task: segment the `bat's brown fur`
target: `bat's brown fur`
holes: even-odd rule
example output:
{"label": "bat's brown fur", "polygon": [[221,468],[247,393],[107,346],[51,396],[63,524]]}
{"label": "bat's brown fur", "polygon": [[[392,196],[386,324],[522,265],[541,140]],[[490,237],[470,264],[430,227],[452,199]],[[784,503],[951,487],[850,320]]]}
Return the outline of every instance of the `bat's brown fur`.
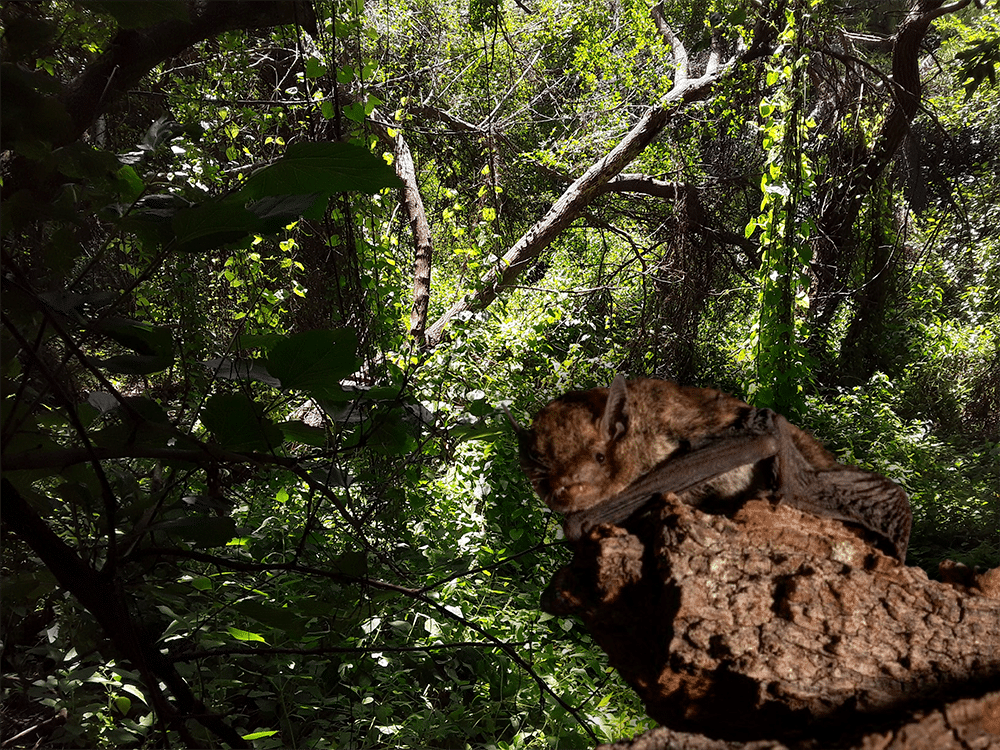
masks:
{"label": "bat's brown fur", "polygon": [[[545,406],[536,416],[530,430],[520,430],[521,464],[537,493],[554,510],[584,519],[572,525],[576,530],[586,529],[588,516],[596,522],[621,521],[644,504],[655,491],[626,493],[641,478],[643,490],[651,484],[661,491],[676,491],[672,470],[681,455],[690,466],[704,445],[724,449],[724,440],[746,452],[746,444],[761,447],[742,465],[737,453],[736,468],[721,472],[708,465],[700,472],[706,479],[677,493],[687,502],[698,505],[708,501],[732,500],[767,489],[777,489],[785,501],[810,512],[856,523],[888,540],[897,557],[904,560],[910,525],[909,502],[902,490],[884,477],[840,464],[814,438],[773,413],[756,409],[736,398],[716,390],[680,386],[668,381],[645,379],[626,382],[620,375],[610,387],[571,392]],[[766,422],[770,431],[757,433],[751,425]]]}

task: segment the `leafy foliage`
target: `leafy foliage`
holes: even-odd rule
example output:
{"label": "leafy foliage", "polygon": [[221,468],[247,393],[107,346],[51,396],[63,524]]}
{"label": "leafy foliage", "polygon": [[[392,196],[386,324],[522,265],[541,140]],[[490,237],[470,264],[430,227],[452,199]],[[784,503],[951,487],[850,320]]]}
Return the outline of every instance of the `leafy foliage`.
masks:
{"label": "leafy foliage", "polygon": [[[863,182],[895,99],[879,93],[892,64],[882,53],[842,41],[891,31],[879,20],[819,3],[676,2],[664,10],[672,42],[641,2],[450,3],[415,0],[398,6],[313,3],[316,34],[286,24],[303,3],[262,3],[221,27],[203,27],[215,3],[6,4],[2,18],[3,438],[4,736],[29,728],[53,747],[583,746],[640,732],[649,722],[577,623],[538,612],[538,594],[568,554],[517,468],[516,447],[499,406],[523,418],[562,391],[607,383],[618,370],[725,387],[795,413],[847,461],[884,472],[912,493],[917,522],[911,557],[930,568],[943,555],[994,566],[999,553],[1000,278],[997,181],[1000,129],[989,45],[998,24],[994,8],[938,18],[934,38],[942,62],[903,145]],[[676,107],[660,134],[489,307],[453,322],[442,345],[422,350],[408,339],[413,230],[397,206],[400,137],[408,145],[434,251],[429,314],[438,315],[482,282],[579,174],[606,155],[681,79],[680,44],[694,70],[762,39],[762,57],[731,68],[701,105]],[[121,50],[115,74],[133,82],[85,118],[95,90],[73,88]],[[152,61],[146,54],[173,23],[194,36]]]}

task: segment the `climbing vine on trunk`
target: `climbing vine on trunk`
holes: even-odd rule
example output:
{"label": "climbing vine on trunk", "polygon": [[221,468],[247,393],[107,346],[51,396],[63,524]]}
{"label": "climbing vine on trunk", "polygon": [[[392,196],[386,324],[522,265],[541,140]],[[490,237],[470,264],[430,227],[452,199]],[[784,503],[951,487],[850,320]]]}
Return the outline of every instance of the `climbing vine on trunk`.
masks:
{"label": "climbing vine on trunk", "polygon": [[815,124],[802,109],[806,97],[808,56],[801,43],[818,4],[815,0],[794,3],[786,12],[786,25],[778,41],[786,53],[771,59],[765,79],[774,92],[760,103],[761,128],[766,159],[761,179],[761,213],[747,224],[745,235],[749,238],[759,231],[761,261],[758,272],[759,296],[759,315],[752,327],[748,354],[755,358],[756,379],[747,386],[755,403],[772,407],[785,414],[800,414],[803,404],[803,385],[812,379],[808,354],[804,346],[805,312],[808,308],[809,266],[812,256],[810,241],[815,232],[815,223],[809,214],[809,199],[816,181],[817,167],[810,154],[815,139],[810,137]]}

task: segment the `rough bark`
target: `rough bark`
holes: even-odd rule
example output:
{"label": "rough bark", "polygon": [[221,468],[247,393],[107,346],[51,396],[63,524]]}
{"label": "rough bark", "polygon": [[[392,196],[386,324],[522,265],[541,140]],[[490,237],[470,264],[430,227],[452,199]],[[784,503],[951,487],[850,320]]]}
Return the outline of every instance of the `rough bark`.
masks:
{"label": "rough bark", "polygon": [[[705,514],[668,496],[659,508],[622,528],[604,526],[578,545],[573,562],[558,572],[543,597],[543,608],[556,615],[579,615],[618,671],[642,698],[650,716],[671,729],[697,733],[715,739],[796,743],[822,739],[820,746],[850,746],[868,735],[908,725],[916,711],[1000,689],[1000,599],[994,598],[997,573],[954,584],[931,581],[922,570],[903,566],[871,547],[858,530],[758,498],[748,502],[730,518]],[[996,697],[982,705],[983,727],[998,725]],[[928,739],[931,729],[913,727],[908,737]]]}
{"label": "rough bark", "polygon": [[952,702],[939,709],[918,712],[902,725],[887,731],[878,731],[844,744],[825,743],[812,740],[786,743],[773,740],[760,740],[743,743],[716,740],[700,735],[678,732],[662,727],[647,732],[631,741],[598,746],[598,750],[794,750],[798,748],[813,750],[834,746],[847,750],[982,750],[994,750],[1000,746],[1000,692],[990,692],[980,698],[963,699]]}

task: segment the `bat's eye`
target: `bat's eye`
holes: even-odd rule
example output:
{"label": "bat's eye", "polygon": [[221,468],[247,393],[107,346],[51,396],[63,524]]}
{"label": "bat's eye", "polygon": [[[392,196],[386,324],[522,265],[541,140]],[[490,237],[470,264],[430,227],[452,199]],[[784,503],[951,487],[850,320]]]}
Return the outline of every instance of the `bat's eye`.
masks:
{"label": "bat's eye", "polygon": [[596,462],[599,464],[603,464],[606,459],[605,453],[597,452],[594,457]]}

